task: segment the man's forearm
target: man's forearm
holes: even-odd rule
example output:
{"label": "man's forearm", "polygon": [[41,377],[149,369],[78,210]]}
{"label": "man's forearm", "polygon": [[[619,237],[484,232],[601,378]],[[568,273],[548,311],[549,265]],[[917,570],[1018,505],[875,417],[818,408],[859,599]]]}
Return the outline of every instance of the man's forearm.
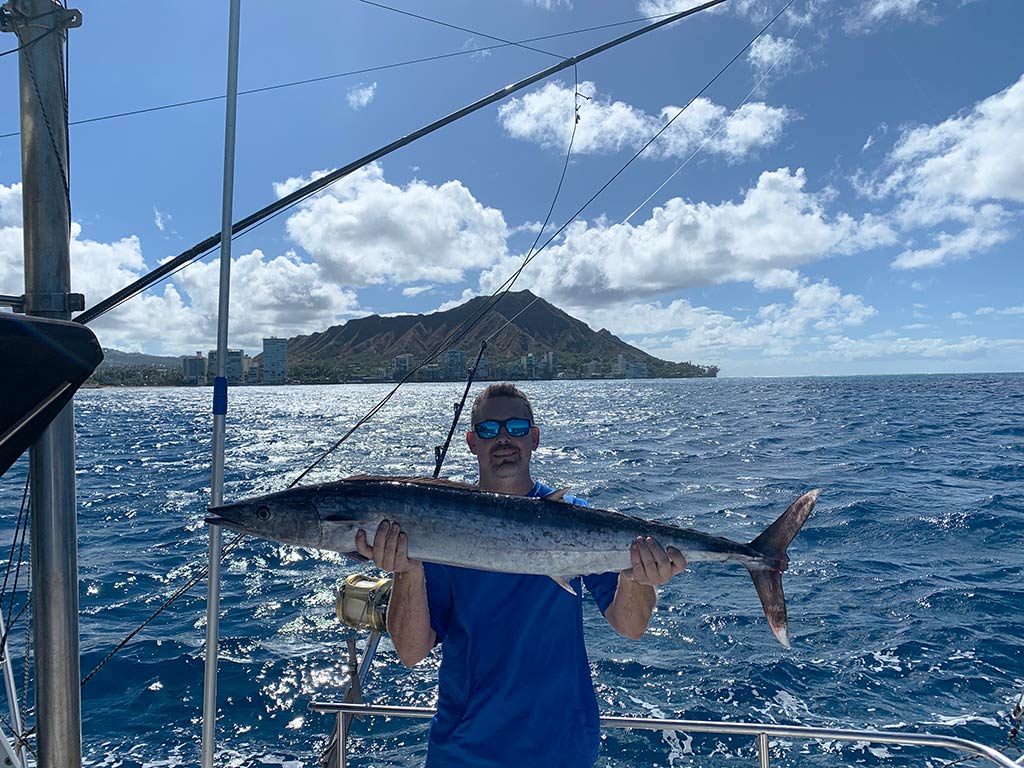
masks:
{"label": "man's forearm", "polygon": [[606,620],[619,634],[632,639],[639,639],[645,632],[657,600],[657,593],[654,587],[639,583],[624,573],[620,573],[614,599],[605,613]]}
{"label": "man's forearm", "polygon": [[398,655],[403,664],[410,667],[420,662],[430,651],[434,644],[436,635],[430,625],[424,571],[421,564],[400,573],[395,574],[387,611],[387,628]]}

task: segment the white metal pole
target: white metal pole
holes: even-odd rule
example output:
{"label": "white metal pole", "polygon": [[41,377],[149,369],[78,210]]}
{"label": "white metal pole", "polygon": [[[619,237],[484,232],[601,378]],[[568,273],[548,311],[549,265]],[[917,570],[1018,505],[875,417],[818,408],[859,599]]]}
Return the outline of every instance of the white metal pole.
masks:
{"label": "white metal pole", "polygon": [[[214,420],[211,490],[211,505],[220,505],[223,499],[225,428],[227,405],[227,363],[233,193],[237,96],[240,0],[231,0],[230,9],[223,187],[217,358],[213,408]],[[221,530],[219,526],[209,526],[209,564],[202,743],[202,768],[212,768],[214,760],[217,706],[217,682],[219,625]]]}
{"label": "white metal pole", "polygon": [[[8,701],[8,707],[10,718],[10,726],[14,732],[13,736],[16,740],[22,735],[23,729],[20,708],[18,702],[18,693],[9,651],[10,641],[9,636],[8,641],[4,644],[0,661],[3,667],[5,689]],[[0,610],[0,638],[8,636],[2,610]],[[20,766],[20,759],[22,752],[22,747],[19,743],[16,748],[18,760],[15,764]]]}

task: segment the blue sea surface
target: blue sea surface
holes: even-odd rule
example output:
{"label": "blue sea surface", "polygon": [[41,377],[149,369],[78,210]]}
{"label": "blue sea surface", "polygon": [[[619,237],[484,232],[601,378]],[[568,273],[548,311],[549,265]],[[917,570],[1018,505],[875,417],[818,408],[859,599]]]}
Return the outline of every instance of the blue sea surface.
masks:
{"label": "blue sea surface", "polygon": [[[774,641],[744,569],[700,563],[664,587],[647,636],[637,643],[615,635],[588,598],[585,617],[591,662],[602,714],[745,721],[942,733],[980,741],[1018,757],[1021,743],[1007,745],[1014,706],[1024,686],[1024,375],[532,382],[527,384],[542,431],[534,478],[585,497],[593,504],[745,541],[752,539],[804,490],[823,488],[818,507],[790,549],[792,564],[785,577],[793,649]],[[76,396],[82,674],[86,674],[206,561],[212,391],[204,389],[91,389]],[[346,630],[334,618],[334,590],[347,574],[366,569],[337,555],[245,539],[227,555],[223,568],[217,764],[230,766],[315,765],[334,719],[309,711],[309,701],[333,698],[343,680]],[[202,698],[206,581],[161,613],[82,687],[85,763],[97,766],[198,765]],[[226,500],[282,489],[369,410],[390,388],[382,385],[233,388],[228,419]],[[306,479],[321,482],[363,472],[429,475],[462,387],[456,383],[403,386],[393,401]],[[598,766],[756,765],[751,739],[696,734],[605,730]],[[772,765],[944,765],[954,753],[890,746],[772,739]],[[420,766],[425,753],[426,721],[355,722],[351,766]],[[386,640],[373,666],[365,697],[380,704],[433,705],[438,657],[406,671]],[[0,532],[12,541],[27,469],[24,457],[0,482]],[[453,478],[474,481],[476,461],[457,438],[444,471]],[[11,632],[16,676],[21,680],[25,651],[23,620]],[[23,577],[13,604],[16,613],[26,598]]]}

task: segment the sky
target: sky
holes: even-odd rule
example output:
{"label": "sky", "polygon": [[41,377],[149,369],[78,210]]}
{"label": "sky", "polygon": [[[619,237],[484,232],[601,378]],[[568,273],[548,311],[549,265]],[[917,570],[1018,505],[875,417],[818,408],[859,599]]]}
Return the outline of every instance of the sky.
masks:
{"label": "sky", "polygon": [[[364,315],[432,312],[496,290],[523,262],[536,239],[554,238],[523,270],[514,289],[529,289],[580,319],[663,359],[718,365],[723,376],[831,375],[1024,371],[1024,57],[1018,38],[1024,22],[1022,0],[797,0],[762,33],[788,0],[728,0],[724,4],[589,59],[381,159],[233,241],[229,346],[257,354],[263,337],[310,334]],[[234,206],[236,221],[309,181],[523,77],[642,25],[642,20],[697,4],[691,0],[443,0],[382,6],[358,0],[314,0],[290,6],[243,0],[239,72],[239,96]],[[83,25],[69,33],[69,107],[71,130],[72,284],[90,306],[221,228],[228,2],[82,0]],[[218,252],[91,323],[104,347],[176,356],[216,347]],[[16,135],[0,138],[0,293],[23,293],[20,143]],[[17,55],[0,57],[0,135],[18,132]],[[108,119],[95,118],[201,99],[205,102]],[[4,34],[0,52],[16,47],[14,35]]]}

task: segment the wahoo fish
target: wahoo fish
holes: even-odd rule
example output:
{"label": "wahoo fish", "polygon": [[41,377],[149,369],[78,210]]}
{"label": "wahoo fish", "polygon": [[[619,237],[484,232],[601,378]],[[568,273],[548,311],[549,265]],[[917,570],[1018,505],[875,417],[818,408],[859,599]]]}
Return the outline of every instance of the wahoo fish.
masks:
{"label": "wahoo fish", "polygon": [[747,545],[689,529],[601,509],[566,503],[563,490],[541,499],[481,491],[474,486],[444,480],[361,475],[325,484],[304,486],[211,508],[207,522],[283,544],[330,550],[361,559],[354,551],[356,532],[363,528],[370,544],[381,520],[395,521],[408,536],[408,557],[429,562],[492,571],[549,576],[564,585],[575,576],[624,570],[631,567],[629,547],[638,536],[655,538],[663,547],[673,546],[685,556],[687,563],[732,561],[748,568],[772,632],[785,647],[790,647],[781,575],[790,561],[785,551],[815,506],[820,490],[812,490],[801,496],[772,524]]}

